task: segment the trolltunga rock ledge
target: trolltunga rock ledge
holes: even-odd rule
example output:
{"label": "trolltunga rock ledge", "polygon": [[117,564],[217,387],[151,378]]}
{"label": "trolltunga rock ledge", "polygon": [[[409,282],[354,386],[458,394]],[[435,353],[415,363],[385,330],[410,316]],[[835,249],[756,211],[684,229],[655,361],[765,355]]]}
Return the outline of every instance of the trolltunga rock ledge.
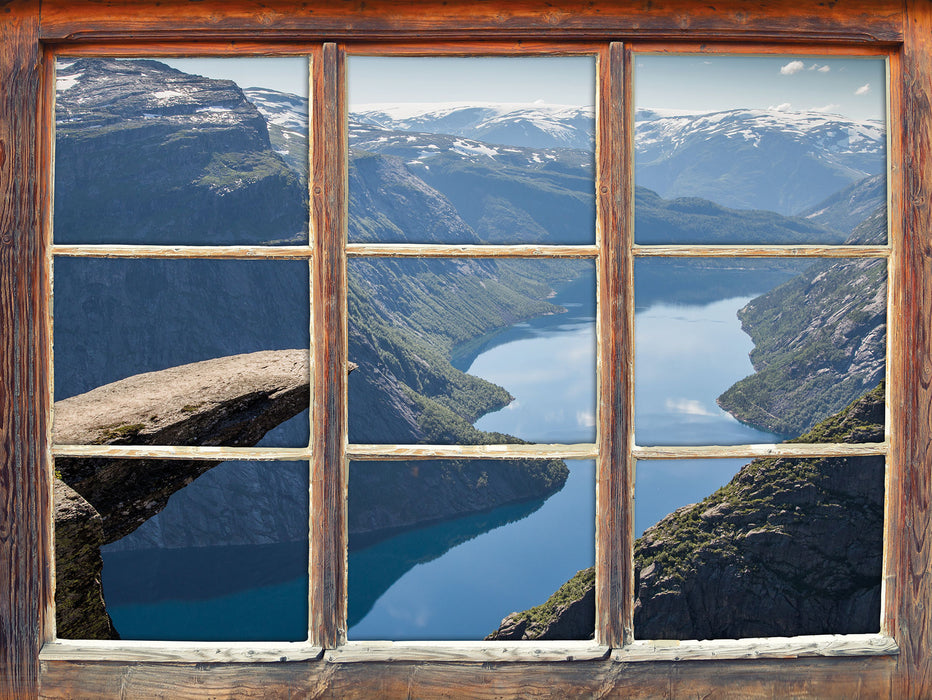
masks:
{"label": "trolltunga rock ledge", "polygon": [[[307,350],[285,350],[250,353],[199,362],[133,376],[55,403],[53,439],[57,445],[115,444],[158,445],[254,446],[268,431],[307,408],[309,399],[309,367]],[[55,468],[65,482],[92,505],[101,516],[105,544],[125,536],[164,508],[171,495],[217,464],[217,461],[84,458],[57,458]]]}

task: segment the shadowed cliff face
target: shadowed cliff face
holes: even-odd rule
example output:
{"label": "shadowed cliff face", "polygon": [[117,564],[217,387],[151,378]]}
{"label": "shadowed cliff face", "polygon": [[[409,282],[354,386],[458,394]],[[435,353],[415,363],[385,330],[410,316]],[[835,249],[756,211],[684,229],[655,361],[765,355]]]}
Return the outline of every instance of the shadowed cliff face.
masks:
{"label": "shadowed cliff face", "polygon": [[[729,484],[699,503],[680,508],[649,529],[635,543],[635,635],[642,639],[692,639],[877,632],[879,626],[884,487],[884,458],[878,457],[808,459],[757,459],[744,466]],[[594,612],[592,569],[580,572],[543,605],[506,617],[490,639],[592,638]],[[882,385],[793,441],[862,443],[883,441],[884,401]],[[574,635],[584,628],[583,635],[555,637],[555,631]]]}

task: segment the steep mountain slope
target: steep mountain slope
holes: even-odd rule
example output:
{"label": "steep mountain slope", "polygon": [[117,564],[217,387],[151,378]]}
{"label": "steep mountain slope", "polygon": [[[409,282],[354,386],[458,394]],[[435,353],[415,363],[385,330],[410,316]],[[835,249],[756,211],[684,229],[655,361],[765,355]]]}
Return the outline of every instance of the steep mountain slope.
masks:
{"label": "steep mountain slope", "polygon": [[109,243],[133,241],[138,243],[211,244],[258,243],[281,240],[307,240],[307,205],[299,179],[272,148],[265,120],[232,81],[217,81],[176,71],[156,61],[127,61],[83,58],[57,64],[55,241],[61,243]]}
{"label": "steep mountain slope", "polygon": [[[744,329],[756,344],[750,355],[756,373],[736,383],[719,397],[718,404],[741,420],[783,435],[797,435],[807,430],[819,420],[844,406],[884,377],[886,334],[886,261],[882,259],[852,259],[836,262],[817,262],[802,274],[752,301],[738,312]],[[884,241],[886,234],[886,216],[883,208],[869,218],[851,234],[853,238],[867,242]]]}
{"label": "steep mountain slope", "polygon": [[641,109],[636,114],[635,156],[636,184],[656,191],[662,197],[701,197],[732,208],[771,210],[786,215],[798,213],[857,181],[884,171],[885,141],[883,125],[875,122],[855,122],[836,115],[758,110],[734,110],[701,114],[683,114]]}
{"label": "steep mountain slope", "polygon": [[843,233],[848,244],[885,243],[886,237],[862,240],[851,235],[865,220],[879,209],[886,206],[887,190],[885,172],[859,181],[827,198],[818,204],[804,211],[800,215],[809,221]]}
{"label": "steep mountain slope", "polygon": [[[680,508],[646,531],[635,543],[635,635],[640,639],[696,639],[876,632],[879,627],[884,489],[884,458],[880,457],[796,459],[756,459],[748,464],[725,486],[701,502]],[[580,571],[542,605],[507,617],[489,639],[556,639],[591,638],[594,620],[593,569]],[[799,438],[800,442],[871,442],[883,440],[884,402],[882,384]]]}

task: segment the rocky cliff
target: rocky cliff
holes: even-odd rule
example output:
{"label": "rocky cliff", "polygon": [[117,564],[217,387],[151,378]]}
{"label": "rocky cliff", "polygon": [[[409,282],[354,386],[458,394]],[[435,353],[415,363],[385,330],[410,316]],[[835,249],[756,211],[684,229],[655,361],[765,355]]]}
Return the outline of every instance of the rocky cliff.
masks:
{"label": "rocky cliff", "polygon": [[145,243],[176,244],[259,243],[282,240],[307,240],[306,188],[271,145],[265,120],[233,81],[212,80],[174,70],[156,61],[78,58],[57,64],[56,128],[55,241],[59,243]]}
{"label": "rocky cliff", "polygon": [[[778,434],[795,436],[809,429],[818,421],[839,410],[881,380],[884,372],[886,349],[886,261],[882,259],[847,259],[835,262],[818,261],[798,276],[750,302],[738,312],[743,328],[755,343],[750,358],[756,372],[732,386],[718,398],[719,405],[743,421]],[[883,207],[855,229],[850,238],[863,243],[883,243],[886,239],[886,213]]]}
{"label": "rocky cliff", "polygon": [[[802,459],[757,459],[744,466],[727,485],[699,503],[680,508],[649,529],[635,543],[635,636],[642,639],[695,639],[875,632],[879,629],[884,487],[884,458],[878,457]],[[506,617],[491,639],[586,638],[592,635],[594,577],[591,569],[578,574],[543,605]],[[874,442],[883,440],[884,410],[883,389],[881,385],[799,438],[799,442]]]}

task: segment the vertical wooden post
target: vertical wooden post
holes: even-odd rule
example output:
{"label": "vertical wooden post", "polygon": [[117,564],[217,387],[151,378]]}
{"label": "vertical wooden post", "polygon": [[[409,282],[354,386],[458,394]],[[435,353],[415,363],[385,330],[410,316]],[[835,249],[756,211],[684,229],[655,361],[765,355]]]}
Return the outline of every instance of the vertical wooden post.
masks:
{"label": "vertical wooden post", "polygon": [[0,16],[0,281],[0,493],[0,696],[5,698],[34,697],[38,691],[38,650],[50,631],[46,617],[50,606],[50,491],[46,461],[46,422],[47,410],[45,354],[49,344],[43,319],[45,280],[45,244],[40,214],[42,188],[39,146],[39,115],[42,63],[40,51],[38,3],[16,0],[4,4]]}
{"label": "vertical wooden post", "polygon": [[309,640],[330,649],[346,640],[346,433],[346,271],[345,248],[346,224],[346,124],[343,50],[334,43],[324,43],[311,58],[310,139],[311,244],[313,248],[311,309],[312,375],[311,448],[310,609]]}
{"label": "vertical wooden post", "polygon": [[902,243],[897,261],[899,282],[895,291],[895,306],[902,327],[893,346],[895,383],[891,394],[892,419],[899,432],[893,435],[890,483],[893,502],[888,510],[888,541],[892,550],[887,557],[893,573],[885,583],[885,606],[891,617],[884,622],[901,647],[891,698],[932,698],[932,475],[932,195],[932,62],[932,2],[928,0],[907,0],[902,65],[901,120],[898,126],[902,133],[903,185],[902,212],[894,211],[893,216],[903,215]]}
{"label": "vertical wooden post", "polygon": [[632,260],[631,247],[633,220],[632,117],[628,102],[631,94],[630,55],[621,43],[611,43],[599,58],[597,145],[597,209],[599,253],[598,261],[599,395],[598,404],[599,420],[596,509],[597,548],[596,557],[596,640],[615,648],[633,640],[633,463],[631,452],[633,433],[633,365],[634,361]]}

